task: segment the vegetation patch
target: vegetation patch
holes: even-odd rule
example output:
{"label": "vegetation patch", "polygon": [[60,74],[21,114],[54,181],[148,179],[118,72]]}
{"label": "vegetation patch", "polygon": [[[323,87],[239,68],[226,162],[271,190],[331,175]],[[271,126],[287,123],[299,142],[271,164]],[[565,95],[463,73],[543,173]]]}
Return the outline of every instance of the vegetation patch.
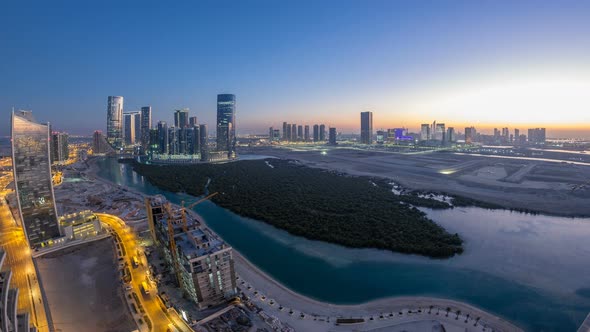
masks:
{"label": "vegetation patch", "polygon": [[221,193],[212,198],[215,203],[242,216],[260,220],[299,236],[314,240],[319,240],[356,248],[377,248],[403,253],[416,254],[445,259],[463,251],[462,242],[458,234],[450,234],[409,203],[407,198],[394,195],[391,190],[375,183],[368,177],[343,176],[333,172],[304,166],[292,161],[276,159],[243,161],[221,164],[174,165],[149,165],[134,163],[134,169],[160,188],[174,192],[184,192],[197,196],[204,194],[206,184],[210,178],[209,191]]}

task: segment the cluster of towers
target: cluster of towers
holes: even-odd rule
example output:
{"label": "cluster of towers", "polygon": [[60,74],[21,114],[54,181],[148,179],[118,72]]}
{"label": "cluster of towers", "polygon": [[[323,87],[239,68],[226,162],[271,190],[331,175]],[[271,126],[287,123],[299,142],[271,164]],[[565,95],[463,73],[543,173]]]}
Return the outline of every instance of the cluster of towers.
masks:
{"label": "cluster of towers", "polygon": [[151,106],[142,107],[140,112],[123,113],[123,96],[109,96],[107,110],[107,141],[116,151],[127,147],[134,146],[139,147],[140,154],[174,156],[183,155],[198,156],[200,160],[206,161],[210,159],[212,153],[227,158],[234,158],[236,141],[235,119],[236,101],[235,94],[218,94],[217,103],[216,143],[214,151],[210,151],[209,146],[207,125],[198,123],[197,116],[189,116],[189,109],[174,110],[174,125],[170,127],[166,121],[158,121],[157,126],[152,128],[152,110]]}
{"label": "cluster of towers", "polygon": [[[300,142],[325,142],[327,139],[326,125],[322,124],[315,124],[311,127],[308,125],[300,125],[283,122],[282,131],[273,127],[269,127],[269,136],[271,141]],[[335,136],[336,128],[329,128],[330,132],[334,131],[334,142],[335,140]]]}

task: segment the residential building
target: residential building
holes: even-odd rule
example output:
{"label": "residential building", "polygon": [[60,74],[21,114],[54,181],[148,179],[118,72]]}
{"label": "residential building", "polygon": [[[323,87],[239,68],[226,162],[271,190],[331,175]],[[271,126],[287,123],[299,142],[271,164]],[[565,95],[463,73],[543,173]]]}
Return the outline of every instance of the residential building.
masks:
{"label": "residential building", "polygon": [[305,142],[309,142],[310,140],[310,129],[309,125],[305,125],[304,128],[304,140]]}
{"label": "residential building", "polygon": [[319,139],[321,142],[325,142],[326,140],[326,128],[324,124],[321,124],[319,127]]}
{"label": "residential building", "polygon": [[236,273],[234,268],[233,249],[200,223],[186,214],[184,221],[181,211],[171,209],[163,196],[145,198],[150,233],[155,243],[161,246],[166,261],[177,276],[178,282],[186,297],[196,303],[200,309],[223,303],[237,295]]}
{"label": "residential building", "polygon": [[528,142],[534,144],[544,144],[546,140],[546,129],[544,128],[531,128],[533,129],[528,129]]}
{"label": "residential building", "polygon": [[430,129],[431,129],[429,124],[421,124],[420,140],[422,141],[426,141],[431,139],[431,133]]}
{"label": "residential building", "polygon": [[193,117],[189,117],[189,126],[192,127],[198,126],[198,120],[197,116],[191,116]]}
{"label": "residential building", "polygon": [[451,143],[456,141],[456,135],[454,129],[454,127],[449,127],[447,130],[446,141]]}
{"label": "residential building", "polygon": [[328,140],[330,145],[337,145],[336,138],[337,140],[337,133],[336,128],[334,128],[330,127],[329,130],[329,140]]}
{"label": "residential building", "polygon": [[313,140],[314,142],[318,142],[319,140],[319,125],[315,124],[313,127]]}

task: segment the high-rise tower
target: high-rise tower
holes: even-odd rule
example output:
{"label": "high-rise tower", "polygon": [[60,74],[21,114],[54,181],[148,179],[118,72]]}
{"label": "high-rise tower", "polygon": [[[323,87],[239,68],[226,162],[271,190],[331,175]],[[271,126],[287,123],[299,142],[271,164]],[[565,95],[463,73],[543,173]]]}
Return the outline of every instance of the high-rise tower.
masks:
{"label": "high-rise tower", "polygon": [[52,181],[50,158],[50,136],[49,125],[36,123],[30,111],[21,111],[17,113],[13,112],[11,131],[14,180],[19,214],[26,238],[31,247],[38,247],[47,245],[50,240],[60,236],[55,203]]}
{"label": "high-rise tower", "polygon": [[151,110],[151,106],[145,106],[141,108],[141,139],[140,139],[143,150],[146,151],[150,141],[150,130],[152,126]]}
{"label": "high-rise tower", "polygon": [[373,127],[373,116],[372,112],[361,112],[361,143],[364,144],[370,144],[372,143]]}
{"label": "high-rise tower", "polygon": [[228,151],[228,157],[232,158],[235,154],[235,145],[236,141],[235,132],[235,111],[236,97],[232,94],[219,94],[217,97],[217,151]]}
{"label": "high-rise tower", "polygon": [[124,100],[122,96],[108,96],[107,115],[107,139],[108,143],[112,145],[116,150],[122,146],[123,134],[123,102]]}

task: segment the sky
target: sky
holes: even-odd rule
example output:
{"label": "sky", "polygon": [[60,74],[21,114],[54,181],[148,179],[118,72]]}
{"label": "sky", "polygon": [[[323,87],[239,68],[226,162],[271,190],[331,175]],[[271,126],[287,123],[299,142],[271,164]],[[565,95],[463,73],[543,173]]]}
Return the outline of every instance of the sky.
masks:
{"label": "sky", "polygon": [[159,120],[172,121],[174,109],[187,108],[213,130],[216,116],[216,94],[233,92],[237,99],[237,131],[242,134],[267,132],[269,126],[282,127],[282,121],[300,124],[323,123],[344,132],[360,132],[360,111],[373,111],[374,129],[402,127],[418,130],[420,123],[442,122],[460,129],[471,124],[483,131],[496,127],[521,128],[546,126],[550,137],[590,137],[590,1],[393,1],[305,1],[121,1],[117,2],[99,1],[1,1],[0,9],[0,136],[9,135],[10,109],[31,109],[38,120],[51,122],[53,127],[73,134],[90,135],[95,129],[106,130],[107,95],[119,95],[125,98],[124,111],[137,111],[141,106],[152,105],[154,123]]}

